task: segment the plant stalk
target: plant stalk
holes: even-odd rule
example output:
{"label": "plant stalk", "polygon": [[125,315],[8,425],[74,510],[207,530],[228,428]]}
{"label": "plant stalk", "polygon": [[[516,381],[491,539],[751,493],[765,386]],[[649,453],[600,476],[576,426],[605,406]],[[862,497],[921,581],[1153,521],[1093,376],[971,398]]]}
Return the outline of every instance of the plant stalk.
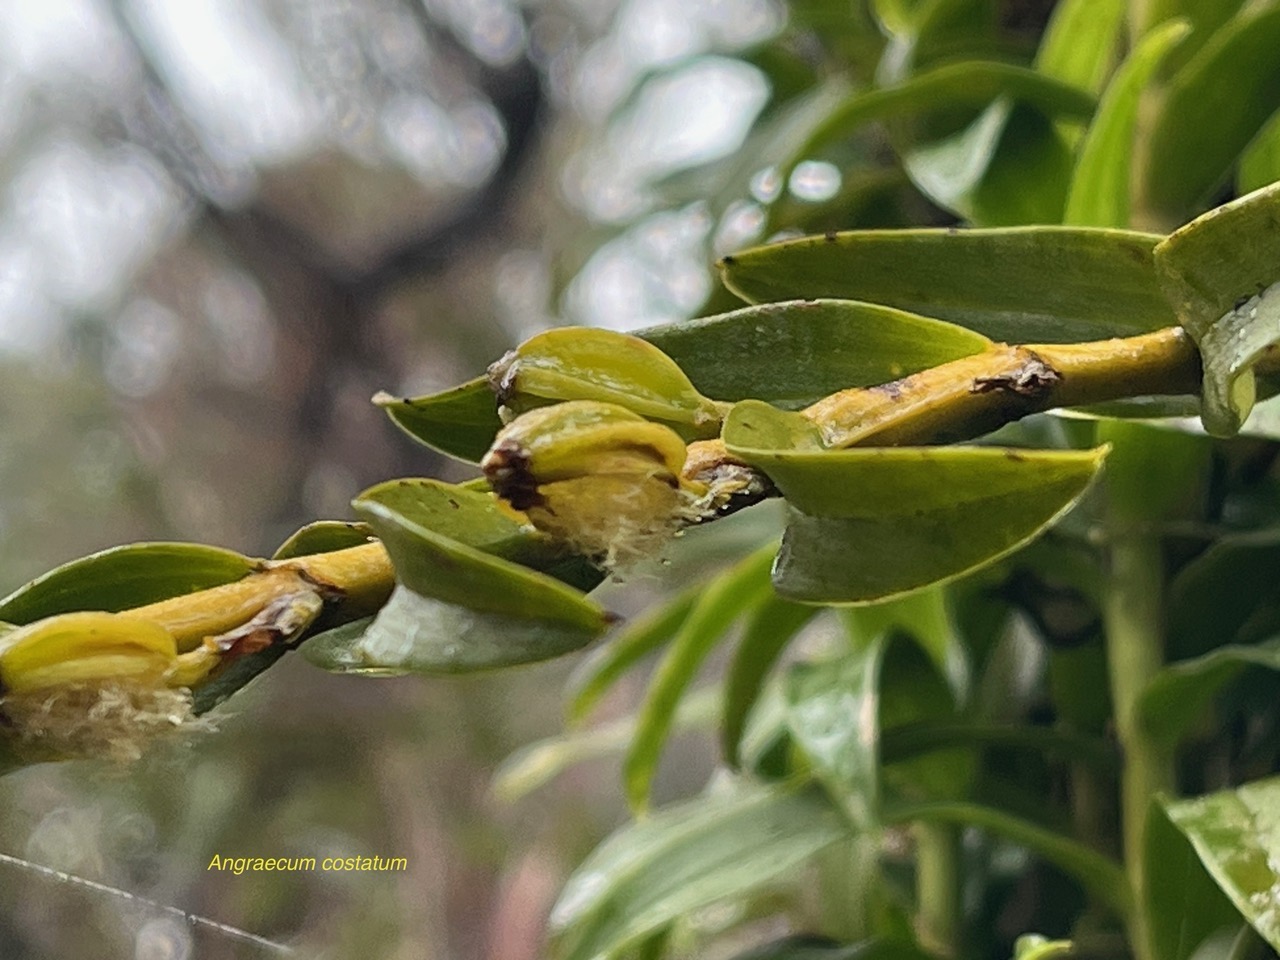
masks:
{"label": "plant stalk", "polygon": [[960,827],[945,823],[917,823],[914,828],[916,847],[916,881],[917,901],[916,932],[921,946],[931,953],[946,958],[956,957],[960,953],[962,927],[960,859]]}
{"label": "plant stalk", "polygon": [[1134,902],[1128,921],[1131,947],[1137,960],[1154,960],[1150,920],[1144,907],[1150,878],[1146,876],[1144,850],[1145,828],[1148,809],[1156,793],[1173,790],[1174,780],[1171,754],[1144,730],[1138,711],[1140,697],[1163,662],[1162,619],[1163,558],[1159,541],[1151,535],[1131,529],[1116,530],[1109,549],[1110,579],[1104,606],[1107,651],[1117,736],[1122,749],[1121,804],[1124,861]]}
{"label": "plant stalk", "polygon": [[318,590],[327,597],[325,623],[331,627],[373,613],[385,603],[394,585],[394,569],[383,543],[374,541],[354,547],[279,561],[267,561],[260,570],[234,582],[150,604],[129,611],[132,615],[159,623],[172,633],[180,651],[194,649],[205,637],[217,635],[244,624],[274,600],[305,589]]}

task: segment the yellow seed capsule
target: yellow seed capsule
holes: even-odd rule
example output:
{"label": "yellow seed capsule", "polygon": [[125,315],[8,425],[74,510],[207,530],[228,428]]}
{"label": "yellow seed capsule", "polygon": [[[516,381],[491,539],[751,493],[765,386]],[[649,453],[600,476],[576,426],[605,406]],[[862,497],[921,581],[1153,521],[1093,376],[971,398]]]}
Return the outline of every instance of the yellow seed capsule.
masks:
{"label": "yellow seed capsule", "polygon": [[703,488],[680,479],[686,453],[684,441],[669,428],[648,421],[620,406],[592,401],[573,401],[530,411],[511,422],[499,434],[481,466],[498,495],[526,515],[537,528],[610,567],[652,554],[690,514]]}
{"label": "yellow seed capsule", "polygon": [[717,436],[725,407],[701,395],[677,363],[651,343],[631,335],[603,329],[568,327],[544,331],[528,340],[489,367],[489,379],[500,403],[515,415],[554,401],[586,400],[619,406],[670,427],[686,440]]}
{"label": "yellow seed capsule", "polygon": [[61,614],[16,629],[0,636],[0,691],[21,692],[100,680],[122,679],[161,684],[177,657],[175,641],[168,631],[152,621],[123,614],[90,611]]}

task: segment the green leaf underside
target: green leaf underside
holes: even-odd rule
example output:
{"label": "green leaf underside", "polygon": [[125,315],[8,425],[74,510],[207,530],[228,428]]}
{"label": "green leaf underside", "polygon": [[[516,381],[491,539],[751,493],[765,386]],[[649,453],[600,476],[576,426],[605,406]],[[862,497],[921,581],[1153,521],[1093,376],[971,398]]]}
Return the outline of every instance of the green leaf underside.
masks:
{"label": "green leaf underside", "polygon": [[413,398],[396,398],[386,394],[375,395],[374,402],[384,408],[394,423],[411,437],[438,451],[466,461],[477,462],[482,458],[502,424],[498,415],[495,397],[486,377],[480,376],[450,390],[431,395]]}
{"label": "green leaf underside", "polygon": [[962,327],[875,304],[836,300],[802,300],[749,307],[725,314],[638,331],[639,335],[660,348],[680,365],[701,392],[718,400],[737,401],[748,397],[800,408],[840,389],[881,384],[939,364],[981,352],[991,343],[984,337]]}
{"label": "green leaf underside", "polygon": [[962,447],[940,448],[863,448],[835,451],[747,449],[729,444],[730,452],[768,474],[787,500],[787,526],[773,573],[775,589],[789,599],[818,603],[854,603],[881,600],[957,576],[1002,557],[1036,536],[1076,502],[1095,474],[1107,450],[1059,452]]}
{"label": "green leaf underside", "polygon": [[1163,802],[1164,811],[1170,821],[1190,842],[1202,864],[1234,906],[1272,948],[1280,951],[1280,778],[1270,778],[1199,798]]}
{"label": "green leaf underside", "polygon": [[1274,53],[1280,46],[1280,7],[1256,3],[1218,30],[1170,82],[1158,117],[1150,135],[1147,177],[1149,201],[1171,216],[1181,218],[1212,193],[1215,187],[1226,179],[1232,165],[1280,103],[1280,60]]}
{"label": "green leaf underside", "polygon": [[765,888],[827,846],[849,835],[847,825],[819,790],[811,788],[740,785],[728,796],[713,795],[659,811],[646,819],[623,827],[595,850],[568,881],[552,914],[551,925],[557,936],[554,954],[560,960],[590,960],[620,957],[664,925],[717,902]]}
{"label": "green leaf underside", "polygon": [[1255,646],[1232,645],[1219,647],[1203,656],[1164,667],[1151,681],[1139,701],[1143,720],[1152,735],[1172,745],[1181,739],[1201,716],[1204,710],[1226,683],[1249,665],[1280,672],[1280,638]]}
{"label": "green leaf underside", "polygon": [[116,612],[236,581],[257,569],[257,562],[234,552],[200,544],[159,542],[131,544],[108,549],[57,567],[14,591],[0,602],[0,619],[20,625],[54,615],[79,610],[100,610]]}
{"label": "green leaf underside", "polygon": [[784,301],[802,297],[830,297],[874,302],[953,322],[997,340],[1017,343],[1085,341],[1152,331],[1178,322],[1158,286],[1151,253],[1162,237],[1126,231],[1056,226],[961,230],[924,229],[852,231],[755,247],[723,259],[720,266],[725,285],[750,302]]}
{"label": "green leaf underside", "polygon": [[1200,347],[1203,363],[1203,422],[1208,433],[1227,437],[1237,432],[1253,406],[1257,391],[1252,365],[1280,339],[1280,183],[1218,207],[1176,231],[1156,247],[1155,258],[1161,280],[1181,322]]}
{"label": "green leaf underside", "polygon": [[775,548],[772,544],[753,553],[707,584],[671,641],[653,676],[638,715],[637,733],[624,765],[625,792],[633,810],[642,811],[647,808],[651,787],[677,705],[709,654],[752,600],[768,589],[768,572]]}
{"label": "green leaf underside", "polygon": [[331,552],[361,545],[369,541],[372,535],[371,531],[365,524],[340,521],[316,521],[301,528],[285,541],[272,556],[275,561],[313,554]]}
{"label": "green leaf underside", "polygon": [[581,649],[599,636],[605,626],[472,609],[422,595],[400,585],[372,623],[357,634],[337,635],[305,645],[308,660],[333,672],[376,675],[464,673],[530,663],[553,658]]}
{"label": "green leaf underside", "polygon": [[1109,85],[1080,148],[1063,222],[1072,225],[1120,228],[1129,225],[1130,184],[1134,137],[1140,100],[1157,69],[1168,55],[1190,32],[1190,24],[1183,19],[1163,24],[1146,35],[1122,65]]}
{"label": "green leaf underside", "polygon": [[387,547],[400,585],[369,629],[344,651],[332,643],[324,646],[337,670],[457,672],[542,660],[582,647],[601,634],[609,621],[604,611],[572,587],[501,555],[515,555],[525,559],[541,550],[522,525],[503,514],[490,496],[431,481],[394,481],[362,494],[353,504]]}

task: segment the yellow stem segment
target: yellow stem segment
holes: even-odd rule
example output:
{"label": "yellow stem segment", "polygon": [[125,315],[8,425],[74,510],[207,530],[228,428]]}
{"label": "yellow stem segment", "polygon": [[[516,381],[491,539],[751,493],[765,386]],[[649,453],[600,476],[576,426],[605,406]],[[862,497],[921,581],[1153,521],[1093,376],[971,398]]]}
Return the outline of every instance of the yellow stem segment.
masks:
{"label": "yellow stem segment", "polygon": [[231,583],[129,610],[132,615],[158,623],[172,634],[180,652],[198,648],[204,638],[224,633],[249,621],[273,600],[306,590],[332,591],[335,601],[331,606],[339,612],[339,622],[346,622],[374,612],[384,604],[394,585],[394,569],[383,545],[376,541],[342,550],[268,563],[264,569]]}

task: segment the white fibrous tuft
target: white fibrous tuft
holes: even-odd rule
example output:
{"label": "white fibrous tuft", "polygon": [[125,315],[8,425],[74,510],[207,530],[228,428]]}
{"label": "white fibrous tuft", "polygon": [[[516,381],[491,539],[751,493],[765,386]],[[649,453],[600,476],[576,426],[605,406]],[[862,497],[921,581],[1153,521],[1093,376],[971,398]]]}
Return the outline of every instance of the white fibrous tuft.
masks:
{"label": "white fibrous tuft", "polygon": [[54,688],[5,694],[0,701],[0,720],[19,755],[34,760],[84,758],[104,758],[124,762],[136,761],[155,740],[178,732],[208,729],[213,725],[194,716],[190,691],[184,688],[173,689],[118,680],[72,684]]}
{"label": "white fibrous tuft", "polygon": [[701,517],[704,507],[697,495],[662,478],[606,475],[575,479],[539,487],[542,502],[526,511],[536,527],[556,537],[612,573],[618,573],[639,562],[655,558],[682,527]]}

